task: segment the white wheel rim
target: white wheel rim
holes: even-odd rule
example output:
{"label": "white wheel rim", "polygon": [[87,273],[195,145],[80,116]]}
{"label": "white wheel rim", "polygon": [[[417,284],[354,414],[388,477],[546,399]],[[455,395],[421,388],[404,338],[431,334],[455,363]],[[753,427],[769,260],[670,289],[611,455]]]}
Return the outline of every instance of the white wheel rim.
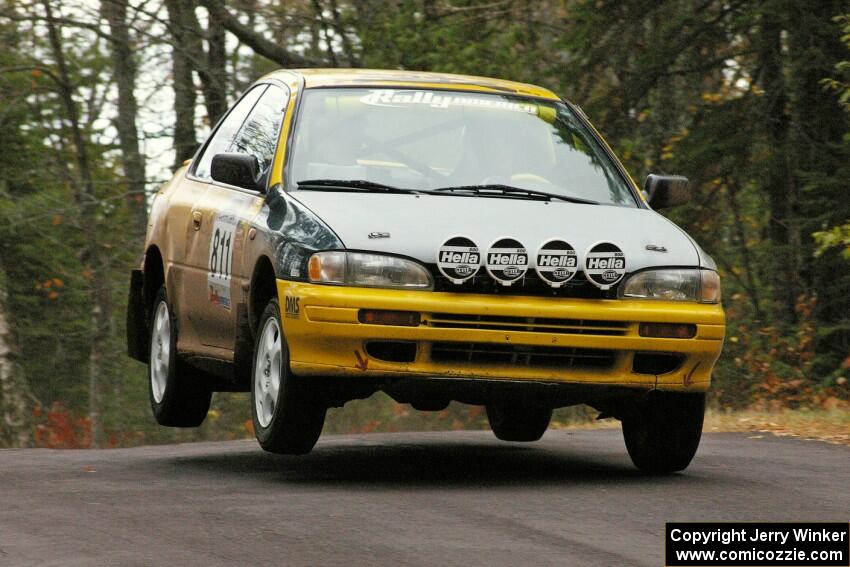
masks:
{"label": "white wheel rim", "polygon": [[171,340],[171,327],[170,316],[166,302],[162,300],[156,309],[152,331],[152,340],[150,356],[150,378],[153,397],[156,403],[161,403],[165,392],[169,372]]}
{"label": "white wheel rim", "polygon": [[272,419],[279,398],[282,364],[282,339],[279,324],[275,317],[271,317],[266,322],[258,338],[259,341],[254,369],[254,386],[255,413],[260,426],[268,427]]}

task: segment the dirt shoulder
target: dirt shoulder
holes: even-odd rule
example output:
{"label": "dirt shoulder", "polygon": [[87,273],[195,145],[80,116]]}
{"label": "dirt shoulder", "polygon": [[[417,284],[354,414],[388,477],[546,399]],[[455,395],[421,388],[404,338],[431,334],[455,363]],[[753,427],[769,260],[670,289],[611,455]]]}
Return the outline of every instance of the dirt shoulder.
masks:
{"label": "dirt shoulder", "polygon": [[850,410],[838,409],[834,410],[783,410],[775,412],[742,411],[736,412],[727,412],[709,411],[706,416],[704,432],[752,432],[755,438],[768,434],[780,437],[791,437],[825,442],[835,444],[850,445]]}
{"label": "dirt shoulder", "polygon": [[[833,410],[782,410],[772,412],[749,410],[727,412],[710,409],[706,414],[703,432],[752,432],[751,438],[758,438],[770,435],[820,441],[833,444],[850,445],[850,410],[837,409]],[[584,422],[580,418],[564,419],[556,413],[551,426],[556,429],[607,429],[620,427],[619,422],[613,419],[595,421],[588,417]]]}

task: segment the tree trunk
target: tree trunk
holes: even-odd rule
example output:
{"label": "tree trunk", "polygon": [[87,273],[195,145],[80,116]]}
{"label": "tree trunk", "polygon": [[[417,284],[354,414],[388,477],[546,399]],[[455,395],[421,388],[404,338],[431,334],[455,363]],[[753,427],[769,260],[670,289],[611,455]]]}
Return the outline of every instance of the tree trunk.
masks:
{"label": "tree trunk", "polygon": [[207,42],[206,72],[210,88],[204,91],[205,102],[211,127],[223,116],[227,109],[227,77],[226,64],[227,58],[225,38],[225,28],[215,14],[210,13],[208,25],[205,34]]}
{"label": "tree trunk", "polygon": [[[312,59],[291,52],[281,45],[267,39],[261,34],[240,23],[238,19],[229,13],[222,0],[200,0],[202,5],[207,8],[208,12],[225,28],[232,33],[241,41],[255,52],[285,67],[309,66],[317,62]],[[167,0],[167,4],[176,0]]]}
{"label": "tree trunk", "polygon": [[315,18],[321,32],[326,45],[326,51],[331,67],[339,67],[336,56],[333,48],[331,35],[324,17],[324,9],[319,0],[312,0],[312,4]]}
{"label": "tree trunk", "polygon": [[784,72],[784,58],[781,20],[775,10],[768,10],[762,14],[760,43],[760,56],[762,65],[761,82],[764,93],[762,122],[765,126],[765,139],[768,156],[764,174],[764,187],[768,196],[769,220],[767,230],[773,249],[773,262],[770,273],[774,301],[773,306],[774,323],[782,330],[796,321],[795,304],[800,289],[799,242],[799,228],[796,223],[794,208],[796,189],[788,162],[788,140],[790,120],[787,109],[788,102]]}
{"label": "tree trunk", "polygon": [[28,403],[28,389],[22,374],[21,366],[17,363],[5,315],[6,301],[5,293],[0,289],[0,447],[29,447],[32,443],[30,421],[30,409]]}
{"label": "tree trunk", "polygon": [[191,57],[191,44],[192,40],[189,36],[191,28],[190,16],[194,20],[192,0],[166,0],[165,4],[167,8],[169,20],[169,29],[172,39],[172,63],[173,87],[175,98],[175,121],[173,141],[175,152],[174,169],[178,169],[184,161],[192,157],[197,147],[195,132],[195,117],[196,95]]}
{"label": "tree trunk", "polygon": [[[207,29],[202,30],[195,13],[196,4],[194,0],[189,0],[181,3],[178,20],[172,23],[172,33],[180,35],[180,47],[190,66],[198,75],[207,113],[207,121],[212,127],[227,110],[226,83],[226,71],[225,30],[215,12],[208,12],[209,18]],[[203,44],[206,39],[206,50]],[[175,48],[179,45],[175,42]]]}
{"label": "tree trunk", "polygon": [[96,223],[97,200],[93,190],[93,180],[87,148],[80,125],[78,110],[73,97],[73,89],[61,42],[59,28],[55,21],[49,0],[42,0],[46,15],[46,22],[50,47],[58,72],[57,91],[69,125],[77,172],[77,185],[76,198],[83,226],[88,227],[87,236],[82,253],[83,265],[89,274],[92,288],[91,334],[89,358],[89,413],[93,444],[96,448],[102,444],[102,435],[99,392],[102,373],[103,357],[110,332],[111,302],[107,269],[105,269],[106,259],[100,248]]}
{"label": "tree trunk", "polygon": [[843,138],[850,129],[849,115],[841,110],[836,93],[823,88],[821,81],[836,74],[836,65],[850,58],[850,52],[841,40],[841,28],[833,18],[849,10],[846,0],[822,0],[815,3],[789,3],[789,21],[794,22],[788,29],[788,91],[792,102],[789,150],[791,168],[799,180],[794,197],[795,203],[801,282],[807,295],[816,295],[819,315],[829,322],[847,321],[850,316],[846,292],[842,292],[841,278],[836,276],[846,272],[846,263],[833,254],[814,260],[814,243],[810,235],[826,226],[842,225],[850,216],[850,201],[847,197],[846,168],[850,147]]}
{"label": "tree trunk", "polygon": [[112,38],[111,52],[118,96],[117,103],[118,116],[115,124],[119,137],[124,173],[127,183],[126,201],[128,207],[132,242],[140,247],[144,240],[147,221],[147,205],[145,195],[146,182],[145,159],[140,151],[137,124],[137,105],[135,93],[137,71],[127,25],[127,0],[106,0],[101,2],[101,11],[109,25]]}
{"label": "tree trunk", "polygon": [[355,54],[354,49],[343,24],[337,0],[330,0],[330,9],[334,27],[341,40],[342,50],[346,57],[348,65],[353,68],[359,66],[357,58]]}

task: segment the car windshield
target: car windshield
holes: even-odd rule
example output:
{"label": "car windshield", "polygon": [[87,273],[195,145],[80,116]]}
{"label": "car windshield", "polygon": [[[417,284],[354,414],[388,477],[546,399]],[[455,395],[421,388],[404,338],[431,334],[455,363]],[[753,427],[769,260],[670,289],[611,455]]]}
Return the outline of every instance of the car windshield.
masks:
{"label": "car windshield", "polygon": [[[635,198],[617,168],[598,142],[567,105],[557,102],[504,95],[413,89],[374,89],[340,88],[309,90],[304,93],[288,173],[289,188],[294,189],[303,181],[352,181],[386,185],[401,189],[462,191],[471,187],[504,186],[565,196],[608,205],[636,206]],[[493,192],[473,194],[492,196]]]}

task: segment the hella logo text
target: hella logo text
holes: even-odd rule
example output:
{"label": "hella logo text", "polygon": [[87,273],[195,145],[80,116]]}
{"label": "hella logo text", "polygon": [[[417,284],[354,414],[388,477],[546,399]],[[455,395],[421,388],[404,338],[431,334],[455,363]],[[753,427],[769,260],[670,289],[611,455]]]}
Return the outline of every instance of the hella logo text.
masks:
{"label": "hella logo text", "polygon": [[480,260],[479,254],[472,252],[464,252],[442,251],[440,255],[440,262],[445,263],[455,263],[478,264]]}
{"label": "hella logo text", "polygon": [[542,267],[576,267],[576,260],[575,256],[559,255],[541,255],[538,259],[538,265]]}
{"label": "hella logo text", "polygon": [[592,270],[621,269],[625,268],[625,258],[591,258],[587,260],[587,268]]}
{"label": "hella logo text", "polygon": [[488,263],[491,265],[525,265],[527,261],[527,258],[525,254],[511,253],[491,253],[488,257]]}

